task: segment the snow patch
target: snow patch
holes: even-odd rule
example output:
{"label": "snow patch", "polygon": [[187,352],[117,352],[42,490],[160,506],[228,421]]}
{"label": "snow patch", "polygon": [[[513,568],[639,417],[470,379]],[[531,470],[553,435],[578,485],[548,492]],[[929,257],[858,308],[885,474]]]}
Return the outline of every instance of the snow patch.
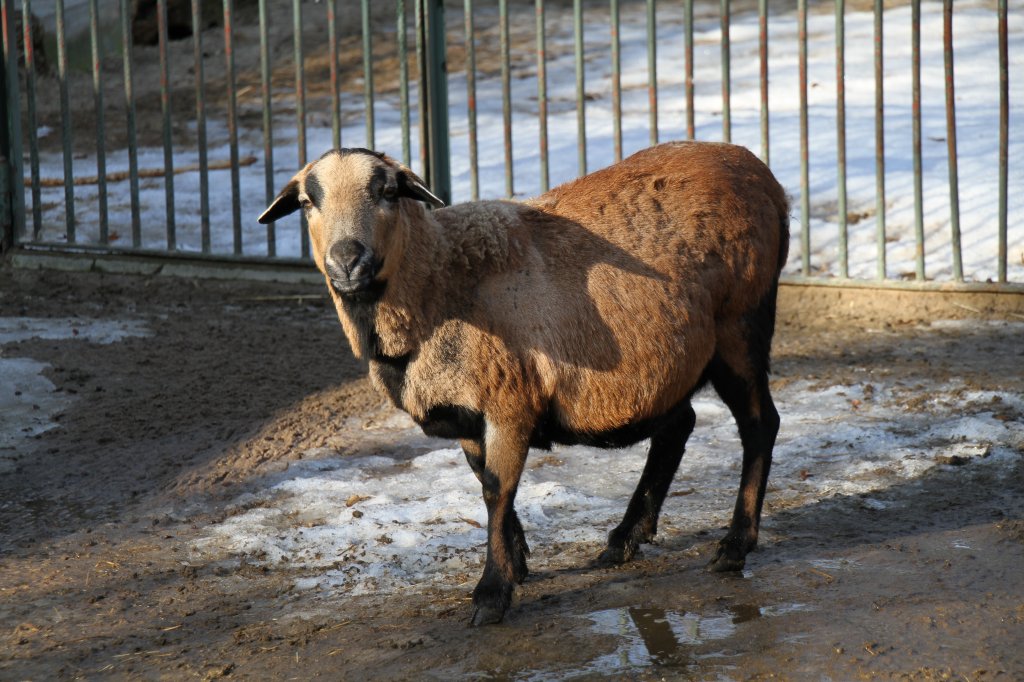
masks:
{"label": "snow patch", "polygon": [[149,332],[144,322],[137,320],[117,320],[73,318],[0,317],[0,346],[33,338],[54,340],[79,339],[99,344],[108,344],[117,342],[129,337],[147,336]]}
{"label": "snow patch", "polygon": [[[464,587],[476,581],[486,553],[486,515],[478,484],[457,447],[408,458],[397,444],[398,454],[345,458],[322,449],[294,463],[268,489],[240,496],[224,522],[210,526],[192,548],[198,560],[238,560],[298,570],[296,587],[340,594],[387,592],[419,586]],[[951,454],[972,455],[978,466],[1003,466],[1024,451],[1024,424],[998,420],[989,413],[966,414],[949,394],[923,412],[887,399],[894,387],[873,383],[874,400],[853,404],[864,397],[866,384],[823,388],[798,380],[776,391],[776,402],[783,417],[767,497],[766,527],[770,530],[772,509],[812,504],[836,496],[854,496],[866,509],[883,510],[891,506],[884,491],[921,477]],[[544,569],[578,565],[601,551],[607,531],[619,522],[645,462],[646,443],[619,450],[557,446],[549,453],[532,451],[515,504],[533,552],[530,565]],[[740,447],[734,423],[717,399],[703,393],[693,402],[699,419],[662,514],[660,533],[665,540],[728,524],[740,475]],[[983,398],[1016,401],[1013,395],[985,391]]]}
{"label": "snow patch", "polygon": [[117,343],[127,337],[146,336],[150,332],[141,320],[110,320],[75,318],[0,317],[0,474],[16,467],[16,461],[29,449],[27,439],[58,426],[52,418],[65,409],[75,397],[69,394],[56,391],[56,386],[42,375],[51,365],[29,358],[12,358],[3,356],[3,346],[35,338],[51,340],[75,340],[103,344]]}

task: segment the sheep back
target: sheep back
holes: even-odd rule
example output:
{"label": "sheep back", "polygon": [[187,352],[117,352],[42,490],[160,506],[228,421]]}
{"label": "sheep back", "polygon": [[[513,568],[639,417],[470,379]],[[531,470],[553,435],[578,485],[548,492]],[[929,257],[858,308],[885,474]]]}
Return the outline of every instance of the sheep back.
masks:
{"label": "sheep back", "polygon": [[529,202],[477,202],[434,212],[454,259],[447,259],[447,283],[431,292],[448,300],[440,314],[444,324],[434,324],[406,378],[399,403],[423,424],[437,405],[461,405],[503,421],[530,419],[552,422],[559,434],[598,434],[659,418],[688,397],[699,383],[708,361],[743,332],[749,314],[769,299],[773,310],[776,282],[788,248],[788,208],[785,193],[762,162],[740,146],[708,143],[669,143],[639,152],[618,164],[563,185]]}

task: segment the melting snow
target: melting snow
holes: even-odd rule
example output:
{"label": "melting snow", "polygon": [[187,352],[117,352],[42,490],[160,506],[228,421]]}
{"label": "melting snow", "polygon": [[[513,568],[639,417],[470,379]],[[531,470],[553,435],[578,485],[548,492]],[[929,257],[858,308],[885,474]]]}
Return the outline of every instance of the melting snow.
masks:
{"label": "melting snow", "polygon": [[[401,452],[400,441],[393,456],[339,457],[327,450],[310,451],[309,458],[295,462],[267,489],[239,497],[224,522],[211,526],[193,548],[197,559],[246,561],[300,569],[296,586],[346,594],[388,591],[419,585],[456,586],[474,582],[484,559],[486,515],[478,484],[458,448],[448,448],[413,457]],[[920,477],[952,455],[983,457],[982,466],[1003,466],[1024,452],[1024,423],[1000,420],[987,408],[993,401],[1024,410],[1024,397],[1007,393],[978,392],[954,399],[961,386],[930,387],[934,400],[923,406],[908,407],[902,385],[881,383],[822,388],[808,381],[796,381],[774,391],[783,419],[769,485],[766,528],[770,535],[772,510],[798,506],[837,495],[862,496],[865,508],[882,509],[897,503],[882,499],[886,489]],[[532,451],[515,504],[533,550],[531,566],[548,568],[580,564],[599,552],[607,531],[619,521],[644,463],[645,443],[621,450],[556,447],[552,452]],[[713,393],[707,391],[694,402],[699,419],[664,509],[659,531],[668,537],[727,525],[739,483],[740,445],[732,419]]]}

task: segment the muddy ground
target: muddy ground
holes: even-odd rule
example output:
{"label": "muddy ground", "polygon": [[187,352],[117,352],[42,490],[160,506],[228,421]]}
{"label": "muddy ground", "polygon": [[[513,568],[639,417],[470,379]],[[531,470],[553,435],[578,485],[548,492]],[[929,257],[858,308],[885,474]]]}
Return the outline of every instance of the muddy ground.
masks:
{"label": "muddy ground", "polygon": [[[772,532],[740,576],[711,575],[703,570],[719,527],[675,538],[618,570],[590,568],[584,551],[576,569],[537,572],[521,587],[504,625],[471,630],[469,594],[420,590],[335,600],[295,590],[293,573],[243,561],[235,568],[195,560],[187,550],[202,528],[222,517],[225,504],[312,447],[326,445],[353,457],[424,444],[388,439],[386,410],[350,354],[320,286],[12,269],[0,267],[0,317],[142,319],[152,334],[103,345],[81,340],[24,340],[1,347],[4,358],[29,357],[51,365],[43,374],[71,399],[55,418],[58,426],[18,443],[0,476],[0,678],[333,679],[1022,679],[1024,661],[1024,456],[1003,470],[972,464],[936,467],[925,477],[874,495],[894,503],[882,512],[841,496],[800,508],[766,511]],[[1024,391],[1024,339],[997,326],[928,327],[935,319],[1024,319],[1024,298],[786,287],[783,293],[775,355],[775,382],[812,378],[841,384],[854,372],[884,367],[896,377],[950,380],[1017,393]],[[594,615],[631,620],[640,636],[630,643],[592,628]],[[693,634],[684,642],[665,625],[667,613],[691,619]]]}

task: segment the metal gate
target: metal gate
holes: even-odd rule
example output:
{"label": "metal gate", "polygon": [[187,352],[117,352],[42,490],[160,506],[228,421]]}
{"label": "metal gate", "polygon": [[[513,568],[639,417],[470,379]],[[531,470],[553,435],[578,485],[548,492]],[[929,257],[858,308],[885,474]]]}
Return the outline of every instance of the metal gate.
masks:
{"label": "metal gate", "polygon": [[255,217],[296,169],[332,146],[365,146],[385,151],[420,171],[439,195],[456,200],[530,196],[666,139],[726,140],[746,145],[767,161],[794,198],[794,238],[786,274],[789,280],[885,286],[1024,289],[1024,202],[1020,164],[1022,139],[1009,137],[1024,91],[1009,75],[1024,45],[1024,2],[929,2],[809,1],[770,4],[765,0],[618,0],[370,1],[151,0],[148,26],[128,0],[3,0],[4,99],[2,140],[7,245],[24,250],[94,251],[286,262],[309,260],[308,236],[298,219],[263,228]]}

